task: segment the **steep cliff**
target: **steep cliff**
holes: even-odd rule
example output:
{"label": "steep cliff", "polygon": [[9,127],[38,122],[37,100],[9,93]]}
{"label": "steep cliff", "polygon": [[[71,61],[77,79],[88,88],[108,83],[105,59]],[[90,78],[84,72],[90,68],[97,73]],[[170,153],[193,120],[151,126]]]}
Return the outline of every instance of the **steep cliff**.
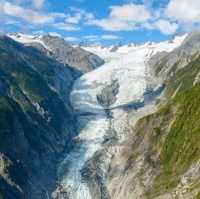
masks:
{"label": "steep cliff", "polygon": [[96,68],[103,64],[105,62],[101,58],[94,54],[87,51],[86,51],[80,47],[74,47],[68,43],[62,38],[58,36],[45,35],[41,36],[42,35],[35,36],[27,35],[19,33],[15,34],[12,34],[8,36],[17,41],[29,46],[33,46],[44,52],[46,55],[52,58],[65,65],[65,64],[70,66],[83,73],[91,71]]}

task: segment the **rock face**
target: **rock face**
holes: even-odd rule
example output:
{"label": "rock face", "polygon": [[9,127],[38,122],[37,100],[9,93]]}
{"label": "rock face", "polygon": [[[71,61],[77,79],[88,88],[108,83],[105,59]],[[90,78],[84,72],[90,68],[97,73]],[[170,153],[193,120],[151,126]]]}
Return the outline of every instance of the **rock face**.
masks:
{"label": "rock face", "polygon": [[47,46],[49,46],[55,57],[55,59],[64,64],[67,64],[78,69],[79,70],[83,72],[88,72],[98,67],[104,63],[104,62],[101,58],[94,54],[86,51],[79,47],[73,47],[69,45],[66,41],[58,37],[46,36],[45,35],[42,39]]}
{"label": "rock face", "polygon": [[110,85],[106,85],[102,90],[100,94],[97,94],[97,99],[98,103],[102,105],[105,109],[109,109],[110,106],[115,103],[116,99],[117,99],[116,96],[119,91],[119,84],[117,80],[112,80]]}
{"label": "rock face", "polygon": [[[69,95],[74,81],[81,73],[77,69],[67,65],[67,56],[74,56],[77,52],[73,54],[76,50],[72,50],[72,54],[65,54],[66,62],[59,59],[59,50],[57,59],[53,58],[55,54],[50,56],[44,51],[31,45],[26,45],[17,42],[6,36],[0,36],[0,132],[0,198],[7,199],[34,199],[49,198],[56,185],[56,173],[57,161],[63,151],[67,152],[70,148],[72,137],[77,133],[76,128],[76,119],[69,100]],[[86,67],[85,62],[90,64],[92,70],[91,54],[84,51],[86,56],[84,56],[85,63],[78,59],[74,61],[82,68]],[[50,41],[54,38],[47,38],[43,39],[50,45],[54,45],[55,49],[60,48],[55,43],[64,41]],[[66,46],[62,46],[65,53]]]}
{"label": "rock face", "polygon": [[174,51],[170,53],[164,52],[159,53],[152,57],[149,61],[149,65],[152,66],[154,71],[156,75],[162,77],[163,77],[165,80],[167,75],[170,78],[175,72],[184,67],[196,57],[197,58],[200,52],[200,34],[199,32],[195,32],[188,35],[179,48],[175,49]]}
{"label": "rock face", "polygon": [[94,54],[86,51],[83,49],[79,47],[73,47],[62,38],[60,37],[47,35],[41,36],[31,36],[20,34],[14,34],[16,35],[11,35],[9,36],[17,41],[24,43],[24,44],[33,46],[44,52],[49,56],[54,59],[63,64],[66,65],[70,66],[83,73],[88,72],[98,67],[104,63],[104,62],[101,58]]}

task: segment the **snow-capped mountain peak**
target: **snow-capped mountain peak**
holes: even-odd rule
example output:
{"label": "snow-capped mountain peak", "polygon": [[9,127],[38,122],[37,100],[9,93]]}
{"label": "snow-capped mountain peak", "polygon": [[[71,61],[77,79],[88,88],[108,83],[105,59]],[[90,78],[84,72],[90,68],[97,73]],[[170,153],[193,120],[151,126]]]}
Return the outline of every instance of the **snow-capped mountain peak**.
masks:
{"label": "snow-capped mountain peak", "polygon": [[66,64],[77,69],[82,72],[87,72],[99,66],[105,62],[97,56],[90,52],[88,52],[79,47],[75,47],[70,44],[67,42],[62,38],[54,34],[40,35],[31,35],[20,33],[16,33],[18,34],[11,34],[7,35],[7,36],[16,41],[25,45],[29,46],[33,46],[40,50],[42,50],[46,55],[51,56],[53,58],[57,57],[56,58],[57,61],[63,64]]}
{"label": "snow-capped mountain peak", "polygon": [[49,51],[51,51],[51,48],[50,50],[49,46],[46,45],[42,39],[44,37],[41,35],[31,35],[20,33],[16,33],[12,34],[7,35],[14,40],[21,43],[25,44],[38,43],[43,46],[43,47]]}

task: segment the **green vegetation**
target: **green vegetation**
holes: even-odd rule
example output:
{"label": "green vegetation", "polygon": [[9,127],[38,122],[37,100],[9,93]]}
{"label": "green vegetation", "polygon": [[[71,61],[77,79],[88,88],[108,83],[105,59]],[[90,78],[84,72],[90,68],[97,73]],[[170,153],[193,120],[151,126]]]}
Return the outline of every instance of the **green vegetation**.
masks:
{"label": "green vegetation", "polygon": [[163,57],[155,67],[155,74],[158,75],[159,73],[159,71],[160,73],[163,67],[167,62],[168,61],[166,57]]}
{"label": "green vegetation", "polygon": [[[15,42],[8,38],[1,37],[0,40],[0,151],[2,155],[8,158],[8,161],[0,158],[0,199],[7,198],[7,189],[9,192],[10,198],[22,198],[19,189],[24,189],[27,184],[28,174],[32,175],[35,172],[40,172],[38,169],[40,163],[43,164],[42,159],[46,161],[45,156],[51,153],[53,158],[58,151],[62,149],[61,144],[64,136],[63,129],[65,130],[65,138],[72,131],[65,126],[69,125],[70,127],[73,126],[71,113],[67,111],[62,99],[62,97],[51,89],[56,83],[59,84],[59,78],[57,72],[61,67],[58,63],[50,59],[40,52],[33,48],[23,46]],[[10,186],[8,179],[19,187]],[[1,176],[6,174],[7,178],[1,180]]]}
{"label": "green vegetation", "polygon": [[[178,184],[181,175],[196,161],[200,158],[200,84],[199,84],[189,90],[180,93],[176,96],[171,104],[168,104],[156,114],[156,118],[164,118],[166,114],[165,110],[170,110],[170,107],[174,106],[176,109],[174,120],[163,144],[162,144],[160,149],[158,148],[156,149],[160,151],[159,165],[160,163],[161,173],[157,177],[153,186],[148,194],[153,197],[162,193],[174,187]],[[157,126],[156,130],[155,127],[153,130],[160,133],[160,130]],[[158,127],[163,128],[163,123],[160,123]],[[168,122],[168,126],[171,124]]]}
{"label": "green vegetation", "polygon": [[[200,83],[193,84],[200,71],[200,57],[196,56],[188,65],[178,70],[178,62],[172,67],[171,71],[173,75],[166,83],[166,95],[167,99],[159,107],[158,111],[139,120],[136,126],[136,135],[134,139],[134,143],[132,145],[132,153],[129,154],[129,160],[134,161],[141,153],[138,149],[138,143],[142,143],[144,140],[149,143],[148,150],[146,156],[146,160],[151,167],[155,169],[156,178],[154,179],[151,188],[150,186],[146,192],[146,197],[152,199],[171,190],[177,186],[180,181],[181,176],[193,165],[200,159]],[[187,191],[198,190],[200,189],[199,183],[200,179],[199,179],[191,184]],[[158,73],[162,69],[165,59],[163,58],[160,62],[161,65],[156,68]],[[200,194],[198,194],[196,199],[200,199]]]}
{"label": "green vegetation", "polygon": [[[4,96],[0,96],[0,128],[1,126],[0,131],[1,132],[9,128],[10,128],[10,126],[13,122],[14,117],[13,114],[13,109],[10,103],[8,98]],[[1,134],[1,140],[3,139]]]}
{"label": "green vegetation", "polygon": [[[8,96],[12,95],[11,97],[20,107],[23,111],[29,115],[32,119],[37,121],[41,125],[46,127],[43,119],[47,120],[47,119],[51,118],[51,121],[48,122],[53,128],[60,132],[62,127],[61,126],[63,120],[69,119],[62,115],[66,114],[64,105],[57,94],[49,88],[49,83],[52,83],[53,79],[55,79],[54,72],[56,63],[53,60],[49,59],[42,54],[32,48],[23,47],[18,44],[14,42],[4,40],[0,40],[0,83],[7,85],[7,90],[4,96]],[[6,119],[1,119],[1,124],[7,125],[5,121],[9,124],[11,118],[3,117]],[[39,106],[35,107],[36,102]],[[18,47],[20,51],[18,53]],[[35,110],[38,108],[39,110]],[[6,113],[2,113],[3,115]]]}
{"label": "green vegetation", "polygon": [[199,192],[196,197],[195,199],[200,199],[200,192]]}
{"label": "green vegetation", "polygon": [[[32,101],[40,103],[42,101],[52,96],[52,91],[49,89],[47,81],[52,82],[54,77],[54,72],[55,66],[52,64],[56,64],[46,57],[37,51],[31,48],[26,48],[21,46],[13,41],[7,40],[0,40],[0,70],[12,80]],[[20,49],[20,53],[16,50]]]}
{"label": "green vegetation", "polygon": [[0,191],[0,199],[3,199],[2,193]]}
{"label": "green vegetation", "polygon": [[178,110],[176,114],[176,118],[171,128],[162,151],[161,158],[165,166],[164,167],[167,173],[171,173],[169,168],[171,168],[171,172],[178,174],[186,170],[190,164],[191,164],[200,157],[200,85],[198,85],[189,90],[177,95],[175,101],[178,105]]}
{"label": "green vegetation", "polygon": [[[195,59],[188,64],[188,65],[181,69],[176,72],[173,76],[168,83],[168,87],[167,92],[168,96],[172,96],[175,91],[179,88],[179,92],[182,91],[184,91],[190,89],[193,85],[195,78],[199,72],[200,70],[200,57],[196,58],[198,59]],[[172,67],[174,68],[178,67],[176,65],[178,64],[176,64]]]}
{"label": "green vegetation", "polygon": [[[200,69],[200,58],[197,58],[185,67],[179,70],[175,74],[170,81],[167,88],[169,100],[167,104],[163,105],[161,109],[156,113],[142,119],[148,123],[144,125],[155,123],[157,125],[150,125],[149,131],[150,131],[152,150],[158,154],[159,154],[159,159],[156,164],[159,165],[161,171],[155,180],[153,185],[147,193],[150,199],[177,186],[180,180],[180,176],[194,163],[200,158],[200,84],[193,85],[194,80]],[[176,95],[172,100],[170,97],[179,86],[181,85]],[[140,120],[139,125],[142,124]]]}
{"label": "green vegetation", "polygon": [[50,93],[50,91],[47,85],[47,84],[37,72],[33,71],[32,69],[22,65],[24,64],[22,63],[18,65],[14,67],[14,66],[12,63],[10,66],[6,65],[5,64],[1,66],[1,64],[0,63],[0,68],[2,67],[2,68],[7,74],[11,74],[11,76],[18,84],[21,90],[25,92],[28,96],[30,98],[34,101],[36,102],[40,102],[46,98],[44,97],[49,97]]}

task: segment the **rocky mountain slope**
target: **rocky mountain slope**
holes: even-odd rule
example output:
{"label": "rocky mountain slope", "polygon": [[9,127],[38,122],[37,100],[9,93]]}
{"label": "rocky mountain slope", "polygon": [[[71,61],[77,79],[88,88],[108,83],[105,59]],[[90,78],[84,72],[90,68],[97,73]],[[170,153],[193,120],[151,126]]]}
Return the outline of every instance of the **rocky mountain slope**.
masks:
{"label": "rocky mountain slope", "polygon": [[[68,65],[58,61],[51,56],[47,56],[45,52],[30,45],[26,45],[19,43],[7,36],[0,36],[0,198],[6,199],[29,198],[48,198],[55,186],[56,182],[56,167],[58,158],[63,151],[67,152],[71,143],[72,137],[77,133],[76,126],[76,119],[73,110],[69,101],[69,96],[74,80],[81,74],[79,70]],[[80,61],[79,66],[83,65],[83,69],[90,61],[85,56],[85,61]],[[91,68],[93,63],[90,63]]]}
{"label": "rocky mountain slope", "polygon": [[[124,145],[120,155],[113,159],[112,168],[110,173],[109,186],[112,198],[121,199],[137,198],[180,199],[198,199],[200,195],[200,152],[200,134],[199,107],[200,109],[199,99],[200,87],[199,83],[200,63],[200,50],[199,46],[200,42],[200,33],[191,33],[184,41],[181,46],[169,53],[160,53],[152,57],[149,61],[149,65],[154,72],[155,76],[162,80],[166,87],[164,94],[159,103],[155,112],[139,120],[132,128],[132,133]],[[118,169],[123,174],[119,175],[115,174]]]}
{"label": "rocky mountain slope", "polygon": [[26,35],[19,33],[15,34],[12,34],[8,36],[17,41],[29,46],[33,46],[44,52],[50,57],[55,59],[59,62],[65,65],[65,64],[75,68],[76,69],[83,73],[88,72],[96,68],[104,63],[104,62],[101,58],[96,55],[85,50],[79,47],[74,47],[68,43],[62,38],[58,36],[44,35],[45,36],[37,35],[39,36]]}

